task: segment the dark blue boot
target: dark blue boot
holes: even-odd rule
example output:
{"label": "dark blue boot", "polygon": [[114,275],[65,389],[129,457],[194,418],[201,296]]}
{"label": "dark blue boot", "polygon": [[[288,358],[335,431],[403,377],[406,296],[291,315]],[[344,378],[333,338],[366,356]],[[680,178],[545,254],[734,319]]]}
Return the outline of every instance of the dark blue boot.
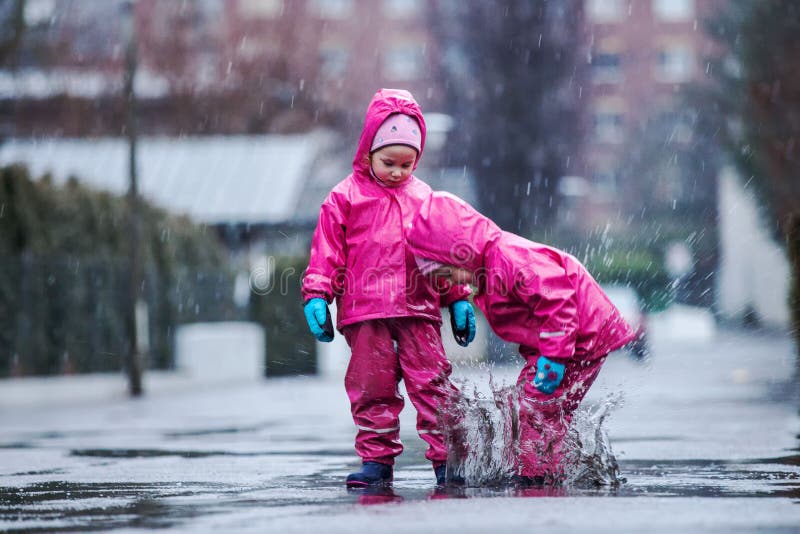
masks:
{"label": "dark blue boot", "polygon": [[346,486],[349,488],[361,488],[369,486],[382,485],[391,483],[393,478],[393,470],[391,465],[384,464],[376,462],[368,461],[363,463],[360,471],[349,474],[346,480]]}
{"label": "dark blue boot", "polygon": [[453,485],[460,486],[465,485],[465,478],[452,474],[448,479],[447,474],[447,468],[446,464],[440,464],[434,466],[434,470],[436,478],[436,482],[437,486]]}
{"label": "dark blue boot", "polygon": [[512,483],[517,486],[523,488],[529,488],[542,487],[546,484],[546,480],[544,476],[536,476],[514,475],[512,478]]}

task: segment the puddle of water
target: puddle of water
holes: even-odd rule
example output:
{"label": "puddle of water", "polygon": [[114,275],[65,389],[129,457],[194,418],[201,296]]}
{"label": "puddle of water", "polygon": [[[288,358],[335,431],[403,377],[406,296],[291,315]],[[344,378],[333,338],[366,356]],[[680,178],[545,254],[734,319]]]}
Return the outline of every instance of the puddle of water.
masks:
{"label": "puddle of water", "polygon": [[[800,500],[800,456],[787,451],[785,456],[736,461],[707,459],[681,460],[617,460],[605,429],[608,418],[622,402],[616,396],[582,407],[575,413],[568,437],[563,483],[524,489],[509,483],[517,451],[519,407],[511,388],[491,386],[485,394],[474,388],[459,406],[458,419],[448,410],[442,414],[452,416],[444,434],[450,440],[460,440],[461,448],[453,447],[453,465],[459,466],[471,487],[435,488],[429,463],[407,463],[422,456],[422,448],[415,454],[404,454],[398,461],[393,487],[348,493],[343,483],[352,461],[352,450],[333,439],[320,443],[295,436],[293,446],[281,443],[281,450],[232,451],[197,440],[196,447],[182,450],[173,443],[163,448],[92,448],[67,450],[72,457],[105,458],[88,462],[107,462],[109,467],[86,474],[87,461],[74,459],[64,467],[28,471],[7,476],[0,484],[0,529],[51,532],[184,527],[200,516],[258,512],[301,517],[307,513],[325,513],[361,506],[402,506],[413,502],[444,499],[535,498],[543,497],[750,498],[782,498]],[[174,438],[207,436],[220,433],[251,432],[256,428],[222,428],[175,433]],[[136,482],[73,482],[85,477],[112,478],[117,469],[125,476],[135,477]],[[293,476],[291,468],[283,468],[280,475],[264,466],[291,466],[292,461],[304,465],[303,476]],[[130,468],[136,459],[152,459],[159,472]],[[210,481],[180,482],[189,469]],[[63,450],[37,443],[23,444],[27,448],[40,448],[49,452]],[[683,438],[651,436],[639,439],[682,442]],[[236,456],[249,466],[238,472],[231,465]],[[51,433],[39,435],[61,439],[72,434]],[[218,473],[228,473],[227,483],[219,483]],[[55,465],[64,466],[60,454]]]}
{"label": "puddle of water", "polygon": [[800,471],[790,462],[797,461],[797,456],[771,459],[760,459],[743,461],[695,460],[675,460],[671,461],[657,460],[643,460],[622,462],[622,469],[628,479],[628,483],[622,488],[624,495],[686,497],[783,497],[796,498],[800,497]]}
{"label": "puddle of water", "polygon": [[[203,515],[228,514],[271,509],[277,512],[302,515],[304,509],[323,514],[347,506],[402,506],[406,503],[430,500],[455,499],[570,497],[614,498],[619,497],[675,498],[684,497],[711,497],[800,498],[800,469],[796,468],[797,456],[737,462],[724,462],[712,460],[651,460],[621,461],[618,468],[628,481],[615,485],[588,487],[572,483],[555,486],[520,488],[510,484],[479,487],[434,487],[429,464],[399,465],[393,486],[361,491],[347,491],[344,486],[347,464],[335,462],[305,476],[268,477],[255,484],[243,485],[210,482],[88,483],[57,481],[33,483],[14,487],[0,487],[0,525],[9,529],[61,532],[129,528],[178,528]],[[584,419],[589,428],[602,428],[602,412],[593,412]],[[606,446],[583,439],[583,447],[594,452]],[[607,465],[601,469],[590,467],[592,473],[608,469]]]}
{"label": "puddle of water", "polygon": [[120,458],[124,459],[143,458],[151,458],[172,456],[176,456],[186,458],[203,458],[212,456],[239,455],[238,454],[220,451],[196,451],[188,450],[182,451],[158,449],[80,449],[70,451],[70,456],[81,457]]}
{"label": "puddle of water", "polygon": [[164,433],[164,437],[171,438],[196,437],[203,437],[208,436],[247,433],[258,432],[267,426],[263,426],[239,427],[232,427],[205,429],[201,429],[173,432],[168,432]]}
{"label": "puddle of water", "polygon": [[[69,452],[71,456],[80,457],[91,457],[121,459],[154,458],[163,457],[178,457],[190,459],[214,457],[253,457],[276,456],[294,456],[298,454],[297,450],[278,450],[247,452],[225,451],[172,450],[167,449],[75,449]],[[348,450],[312,450],[303,452],[303,454],[321,457],[338,456],[349,453]]]}
{"label": "puddle of water", "polygon": [[68,472],[62,468],[54,468],[52,469],[46,469],[34,471],[30,471],[13,473],[10,476],[26,477],[31,476],[43,476],[59,474],[64,474]]}
{"label": "puddle of water", "polygon": [[0,444],[0,449],[26,449],[33,448],[33,444],[26,442],[9,442],[11,443]]}
{"label": "puddle of water", "polygon": [[[490,377],[488,393],[475,386],[461,384],[462,395],[453,401],[441,412],[441,421],[448,447],[448,475],[464,477],[467,487],[461,489],[447,488],[447,496],[478,497],[497,494],[519,496],[597,495],[693,497],[800,497],[800,455],[738,461],[705,460],[639,461],[617,461],[606,428],[606,421],[622,403],[622,395],[611,395],[592,404],[583,403],[573,416],[565,442],[565,454],[559,480],[542,488],[529,488],[522,492],[511,480],[519,453],[519,397],[515,385],[495,386]],[[673,436],[664,439],[680,442],[682,438]]]}
{"label": "puddle of water", "polygon": [[196,485],[177,483],[74,483],[56,481],[34,484],[21,488],[0,488],[0,523],[13,532],[17,528],[24,531],[55,532],[102,530],[130,527],[159,528],[168,528],[205,512],[198,507],[188,503],[184,506],[174,506],[165,502],[170,499],[191,497],[205,493],[222,494],[231,489],[220,485]]}
{"label": "puddle of water", "polygon": [[[468,487],[507,486],[516,473],[520,455],[520,407],[522,402],[531,402],[521,397],[521,392],[514,384],[496,386],[490,376],[488,393],[481,392],[478,387],[467,383],[461,384],[461,394],[449,402],[440,413],[440,422],[448,448],[448,478],[464,478]],[[573,415],[563,446],[563,464],[556,467],[558,485],[569,487],[585,487],[616,486],[623,482],[604,424],[608,416],[621,402],[621,396],[610,396],[594,405],[582,405]],[[536,443],[537,451],[551,450],[554,443]],[[542,436],[553,435],[546,421],[537,421],[543,427]]]}

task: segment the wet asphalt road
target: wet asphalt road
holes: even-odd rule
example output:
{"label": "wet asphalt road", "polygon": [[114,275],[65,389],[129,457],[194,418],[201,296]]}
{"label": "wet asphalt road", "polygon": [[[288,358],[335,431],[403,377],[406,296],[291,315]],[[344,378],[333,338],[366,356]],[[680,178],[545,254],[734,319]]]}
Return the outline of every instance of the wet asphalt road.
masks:
{"label": "wet asphalt road", "polygon": [[[652,358],[644,364],[623,353],[612,355],[586,401],[587,405],[621,398],[606,427],[625,482],[618,487],[529,489],[477,488],[436,491],[422,443],[414,434],[414,412],[409,406],[402,414],[402,435],[407,448],[397,463],[393,489],[368,493],[347,493],[342,480],[358,463],[351,448],[354,431],[342,385],[338,380],[313,378],[278,379],[255,384],[151,395],[139,400],[19,407],[0,411],[0,530],[12,532],[59,532],[164,530],[190,532],[351,532],[363,529],[386,532],[514,532],[537,528],[550,532],[599,531],[728,532],[732,530],[800,532],[800,423],[797,402],[785,393],[793,368],[792,346],[786,335],[723,331],[712,339],[689,340],[655,339]],[[486,371],[458,365],[454,375],[477,385],[486,381]],[[496,381],[512,380],[519,368],[513,366],[492,369]]]}

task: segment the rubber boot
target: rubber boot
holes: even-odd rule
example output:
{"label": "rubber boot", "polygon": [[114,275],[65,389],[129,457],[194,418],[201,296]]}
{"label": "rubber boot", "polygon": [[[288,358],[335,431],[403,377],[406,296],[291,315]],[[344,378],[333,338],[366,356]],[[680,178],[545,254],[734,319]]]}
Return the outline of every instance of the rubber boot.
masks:
{"label": "rubber boot", "polygon": [[463,477],[452,475],[448,478],[447,473],[447,468],[446,464],[440,464],[434,465],[434,469],[436,480],[437,486],[445,486],[449,484],[457,486],[461,486],[465,484],[465,481]]}
{"label": "rubber boot", "polygon": [[393,469],[391,465],[384,464],[377,462],[368,461],[363,463],[360,471],[349,474],[346,480],[346,486],[349,488],[361,488],[370,486],[383,485],[391,483],[393,478]]}

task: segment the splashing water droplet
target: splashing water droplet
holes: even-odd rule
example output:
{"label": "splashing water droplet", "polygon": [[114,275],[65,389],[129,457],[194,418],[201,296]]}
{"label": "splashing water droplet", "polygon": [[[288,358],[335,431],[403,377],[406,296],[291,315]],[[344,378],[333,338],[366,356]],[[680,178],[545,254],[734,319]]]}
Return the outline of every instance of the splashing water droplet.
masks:
{"label": "splashing water droplet", "polygon": [[[448,451],[448,479],[463,478],[467,486],[473,487],[509,485],[517,471],[520,455],[520,391],[516,385],[495,385],[490,373],[489,386],[490,394],[481,393],[477,385],[463,382],[459,396],[449,400],[439,414],[439,423],[444,435]],[[605,486],[617,487],[626,480],[621,476],[604,424],[609,414],[622,403],[621,395],[607,397],[592,405],[579,407],[572,416],[568,431],[563,443],[563,464],[557,470],[556,482],[567,487],[586,488]],[[540,451],[550,450],[553,443],[535,443],[534,449]],[[553,434],[545,428],[541,435]]]}

